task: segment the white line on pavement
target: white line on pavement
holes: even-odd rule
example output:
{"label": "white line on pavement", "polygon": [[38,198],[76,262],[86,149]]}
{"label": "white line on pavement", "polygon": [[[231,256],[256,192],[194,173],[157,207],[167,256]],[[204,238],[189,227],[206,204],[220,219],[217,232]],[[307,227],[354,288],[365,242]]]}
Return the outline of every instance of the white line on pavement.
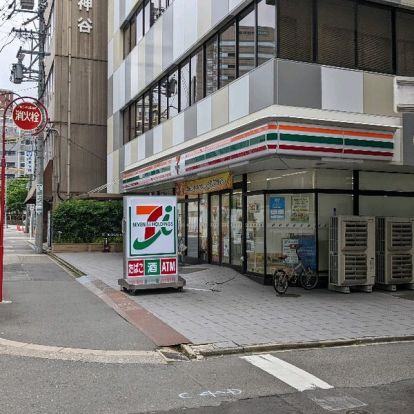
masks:
{"label": "white line on pavement", "polygon": [[243,359],[289,385],[299,391],[311,390],[316,388],[325,389],[330,389],[334,387],[311,374],[297,367],[269,354],[265,354],[263,355],[257,355],[241,357]]}

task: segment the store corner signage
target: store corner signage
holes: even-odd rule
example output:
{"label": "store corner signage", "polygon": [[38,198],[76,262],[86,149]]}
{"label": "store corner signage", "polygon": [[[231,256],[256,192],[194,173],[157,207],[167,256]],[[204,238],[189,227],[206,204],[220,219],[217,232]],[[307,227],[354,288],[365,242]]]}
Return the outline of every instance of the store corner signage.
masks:
{"label": "store corner signage", "polygon": [[226,172],[212,176],[211,176],[195,180],[181,182],[176,184],[176,194],[180,196],[189,195],[196,195],[213,192],[229,189],[233,189],[233,176],[231,172]]}
{"label": "store corner signage", "polygon": [[12,113],[12,118],[15,125],[22,130],[27,131],[33,131],[41,127],[41,126],[44,121],[44,116],[42,111],[40,107],[33,103],[28,102],[24,102],[15,106]]}
{"label": "store corner signage", "polygon": [[93,8],[94,4],[93,0],[78,0],[78,3],[79,11],[83,13],[83,15],[82,16],[78,18],[78,25],[77,25],[80,33],[82,33],[91,34],[91,33],[93,29],[93,22],[91,18],[88,16],[90,16],[90,12]]}
{"label": "store corner signage", "polygon": [[168,196],[164,197],[136,196],[124,198],[124,217],[126,221],[126,231],[125,238],[126,242],[125,255],[124,277],[130,285],[157,285],[177,283],[178,279],[177,244],[177,198]]}

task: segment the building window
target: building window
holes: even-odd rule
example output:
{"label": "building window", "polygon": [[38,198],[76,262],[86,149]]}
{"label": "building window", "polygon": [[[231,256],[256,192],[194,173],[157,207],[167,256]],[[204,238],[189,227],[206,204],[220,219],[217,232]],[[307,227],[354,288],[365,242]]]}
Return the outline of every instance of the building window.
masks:
{"label": "building window", "polygon": [[136,133],[136,103],[133,103],[133,104],[129,106],[130,118],[130,125],[129,141],[135,139]]}
{"label": "building window", "polygon": [[136,25],[137,39],[137,43],[143,38],[144,32],[143,12],[142,7],[140,7],[137,12],[136,19]]}
{"label": "building window", "polygon": [[256,65],[256,50],[255,43],[256,39],[255,32],[255,11],[254,6],[248,8],[248,10],[241,15],[238,22],[238,75],[241,76],[252,70]]}
{"label": "building window", "polygon": [[180,71],[180,110],[182,111],[190,106],[191,87],[190,82],[190,61],[188,60],[181,66]]}
{"label": "building window", "polygon": [[154,127],[158,125],[159,123],[159,88],[157,83],[152,89],[151,96],[152,101],[151,104],[152,111],[151,115],[152,119],[152,126]]}
{"label": "building window", "polygon": [[131,26],[129,23],[125,28],[123,32],[124,51],[124,58],[127,57],[131,50],[130,46],[131,44]]}
{"label": "building window", "polygon": [[358,62],[358,67],[364,70],[369,70],[386,73],[392,73],[393,69],[392,53],[392,15],[390,9],[366,4],[357,4],[357,16]]}
{"label": "building window", "polygon": [[143,102],[143,132],[145,132],[151,129],[151,96],[150,92],[148,92],[144,95]]}
{"label": "building window", "polygon": [[229,27],[220,33],[219,38],[219,58],[220,56],[219,71],[220,74],[219,79],[219,87],[227,86],[226,85],[236,79],[236,27],[234,22]]}
{"label": "building window", "polygon": [[396,16],[396,35],[397,69],[397,74],[404,76],[414,76],[414,14],[412,13],[397,11]]}
{"label": "building window", "polygon": [[313,61],[313,0],[279,0],[280,8],[279,14],[280,36],[279,42],[280,46],[280,58],[309,62]]}
{"label": "building window", "polygon": [[152,25],[152,15],[151,10],[153,5],[151,4],[153,3],[148,0],[146,0],[144,6],[144,35],[147,33]]}
{"label": "building window", "polygon": [[206,66],[205,70],[206,82],[206,96],[207,96],[215,92],[218,88],[218,39],[215,35],[206,45]]}
{"label": "building window", "polygon": [[356,64],[355,60],[356,40],[355,32],[356,28],[355,22],[356,6],[355,1],[341,0],[318,0],[317,26],[318,52],[318,63],[343,67],[355,68]]}
{"label": "building window", "polygon": [[129,107],[123,111],[123,143],[125,144],[129,142],[130,126],[130,114]]}
{"label": "building window", "polygon": [[177,115],[179,111],[179,101],[178,94],[179,96],[178,81],[178,69],[168,77],[167,89],[168,103],[168,118],[171,118]]}
{"label": "building window", "polygon": [[259,0],[257,7],[257,38],[258,46],[257,44],[258,64],[260,65],[270,59],[274,58],[276,55],[276,12],[275,1]]}
{"label": "building window", "polygon": [[160,99],[160,105],[159,122],[161,123],[167,120],[168,120],[168,93],[169,89],[168,84],[168,77],[165,77],[160,83],[160,96],[159,101]]}
{"label": "building window", "polygon": [[143,102],[141,98],[137,101],[136,106],[136,136],[142,135],[143,131],[143,127],[144,121],[143,116]]}
{"label": "building window", "polygon": [[204,97],[204,59],[203,48],[201,48],[191,57],[191,63],[190,67],[191,71],[191,82],[190,86],[191,96],[191,104],[196,103]]}

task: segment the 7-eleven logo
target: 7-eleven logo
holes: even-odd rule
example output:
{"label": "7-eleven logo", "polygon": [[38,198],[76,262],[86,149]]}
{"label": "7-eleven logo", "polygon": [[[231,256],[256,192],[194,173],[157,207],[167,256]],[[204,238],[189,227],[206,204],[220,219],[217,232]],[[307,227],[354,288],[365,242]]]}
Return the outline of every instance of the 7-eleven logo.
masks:
{"label": "7-eleven logo", "polygon": [[147,216],[146,221],[141,222],[140,226],[145,227],[143,240],[136,239],[133,244],[134,250],[145,250],[155,242],[160,236],[168,236],[174,231],[174,224],[171,220],[170,215],[173,210],[172,206],[162,207],[164,206],[136,206],[136,216]]}

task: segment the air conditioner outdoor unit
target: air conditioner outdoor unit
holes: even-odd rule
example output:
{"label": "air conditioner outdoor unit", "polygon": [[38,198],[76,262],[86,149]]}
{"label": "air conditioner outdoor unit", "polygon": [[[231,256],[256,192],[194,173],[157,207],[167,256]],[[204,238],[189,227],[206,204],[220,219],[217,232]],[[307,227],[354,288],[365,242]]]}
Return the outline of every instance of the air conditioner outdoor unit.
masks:
{"label": "air conditioner outdoor unit", "polygon": [[406,285],[410,288],[414,288],[414,265],[413,261],[414,251],[414,219],[406,218],[384,217],[378,217],[376,220],[376,284],[381,287],[392,291],[396,291],[396,285]]}
{"label": "air conditioner outdoor unit", "polygon": [[345,216],[336,216],[330,218],[329,241],[329,289],[345,293],[349,293],[351,287],[368,292],[372,292],[372,288],[375,282],[375,217]]}

